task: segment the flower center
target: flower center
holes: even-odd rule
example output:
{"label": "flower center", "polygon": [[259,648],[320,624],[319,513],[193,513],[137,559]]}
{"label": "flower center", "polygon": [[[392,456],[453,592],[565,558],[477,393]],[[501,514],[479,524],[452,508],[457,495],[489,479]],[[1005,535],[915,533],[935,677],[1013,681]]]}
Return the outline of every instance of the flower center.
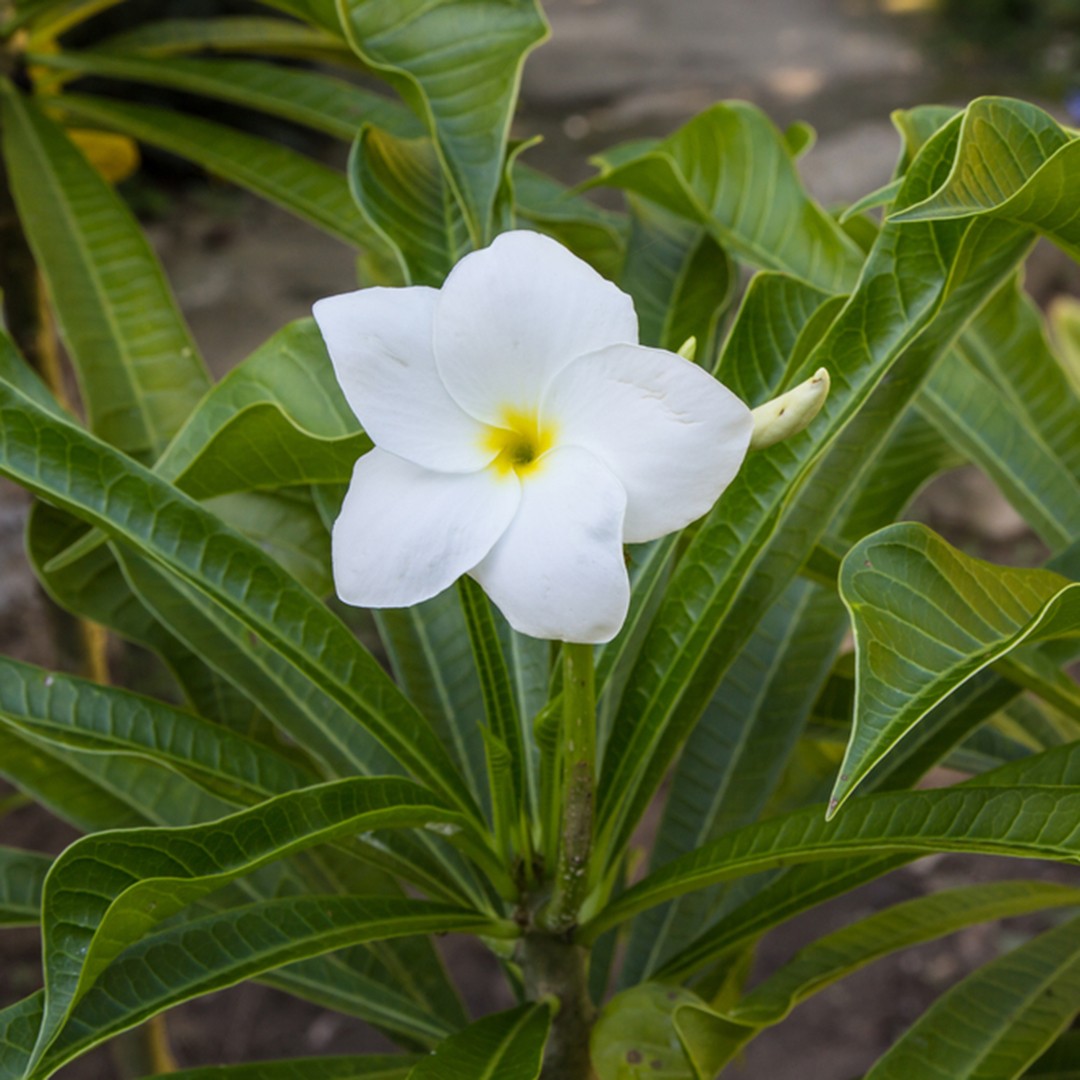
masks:
{"label": "flower center", "polygon": [[492,466],[503,475],[513,472],[523,475],[540,467],[542,456],[553,446],[554,434],[551,425],[541,427],[538,415],[508,408],[503,411],[503,426],[489,428],[485,436],[485,447],[496,452]]}

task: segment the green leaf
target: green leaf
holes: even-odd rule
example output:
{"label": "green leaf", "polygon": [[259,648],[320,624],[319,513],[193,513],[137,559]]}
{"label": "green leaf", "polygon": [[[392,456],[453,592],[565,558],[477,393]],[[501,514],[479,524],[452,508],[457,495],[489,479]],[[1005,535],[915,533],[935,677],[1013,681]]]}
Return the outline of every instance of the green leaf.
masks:
{"label": "green leaf", "polygon": [[963,341],[956,351],[943,359],[926,386],[920,399],[920,410],[952,444],[989,475],[1009,501],[1052,550],[1058,550],[1080,533],[1080,481],[1047,445],[1041,430],[1012,409],[1002,408],[1000,393],[994,383],[965,361]]}
{"label": "green leaf", "polygon": [[211,173],[243,187],[307,221],[352,247],[370,247],[375,239],[350,196],[344,175],[280,144],[208,121],[165,109],[114,100],[67,94],[48,102],[77,122],[120,132],[146,144],[193,161]]}
{"label": "green leaf", "polygon": [[338,7],[335,0],[262,0],[268,5],[305,22],[321,27],[337,36],[342,36],[342,28],[338,13]]}
{"label": "green leaf", "polygon": [[0,472],[138,550],[208,596],[312,680],[320,690],[357,718],[404,765],[471,814],[476,809],[458,781],[456,767],[433,731],[346,627],[260,550],[225,528],[214,516],[149,472],[74,426],[54,418],[9,384],[0,381]]}
{"label": "green leaf", "polygon": [[40,918],[41,898],[44,881],[53,861],[50,857],[33,852],[7,847],[0,847],[0,927],[27,925],[37,925]]}
{"label": "green leaf", "polygon": [[786,272],[828,291],[846,291],[854,281],[862,260],[859,250],[834,221],[803,191],[783,137],[759,110],[744,102],[715,104],[668,138],[629,157],[600,156],[593,161],[602,170],[594,182],[618,187],[649,199],[679,216],[709,228],[719,245],[758,267]]}
{"label": "green leaf", "polygon": [[483,709],[483,699],[464,616],[455,590],[447,590],[433,599],[409,608],[380,610],[373,613],[396,680],[408,697],[428,719],[444,743],[452,751],[464,778],[478,803],[482,805],[487,791],[484,776],[484,749],[478,717]]}
{"label": "green leaf", "polygon": [[[688,740],[674,773],[662,821],[651,855],[651,865],[660,865],[729,831],[755,821],[773,793],[827,673],[846,626],[839,600],[804,581],[795,581],[769,613],[734,664]],[[639,918],[635,923],[621,977],[623,986],[645,978],[664,960],[698,933],[718,902],[714,893],[700,892]]]}
{"label": "green leaf", "polygon": [[845,976],[892,952],[942,937],[971,925],[1080,903],[1080,890],[1048,882],[1008,881],[952,889],[900,903],[822,937],[803,948],[795,957],[753,989],[730,1010],[731,1018],[762,1027],[780,1022],[798,1004]]}
{"label": "green leaf", "polygon": [[548,28],[536,0],[339,0],[338,7],[350,44],[365,63],[389,81],[411,107],[425,119],[466,220],[473,248],[482,246],[491,239],[494,203],[501,182],[507,135],[516,99],[522,64],[528,52],[548,36]]}
{"label": "green leaf", "polygon": [[597,1021],[591,1037],[591,1050],[594,1067],[600,1080],[642,1080],[646,1077],[655,1077],[659,1080],[703,1080],[702,1075],[691,1065],[675,1027],[675,1015],[682,1005],[705,1005],[697,995],[683,988],[653,983],[644,983],[617,995],[606,1004]]}
{"label": "green leaf", "polygon": [[323,73],[247,59],[196,59],[171,57],[167,60],[91,50],[35,54],[28,61],[52,70],[162,86],[254,109],[269,115],[291,121],[349,142],[355,137],[362,124],[370,123],[399,135],[420,135],[424,129],[414,115],[399,102]]}
{"label": "green leaf", "polygon": [[133,753],[166,765],[228,800],[250,802],[315,782],[320,778],[269,749],[206,720],[145,697],[0,657],[0,721],[52,744],[101,753]]}
{"label": "green leaf", "polygon": [[907,110],[895,110],[891,115],[892,122],[903,142],[903,151],[897,167],[897,175],[906,174],[912,162],[924,145],[939,131],[962,111],[953,106],[923,105]]}
{"label": "green leaf", "polygon": [[1069,788],[1053,786],[978,787],[969,784],[957,788],[881,794],[865,798],[849,811],[827,822],[819,807],[812,807],[740,829],[664,866],[618,897],[582,929],[582,941],[592,941],[607,929],[663,901],[723,881],[783,865],[848,857],[854,854],[876,856],[900,852],[956,851],[1038,858],[1074,863],[1080,861],[1080,841],[1074,827],[1076,814],[1080,812],[1080,795]]}
{"label": "green leaf", "polygon": [[[499,638],[491,604],[480,586],[470,578],[464,577],[458,581],[457,588],[483,696],[485,717],[490,731],[506,756],[505,767],[500,770],[503,779],[509,783],[509,791],[505,793],[504,807],[513,808],[513,817],[503,823],[507,828],[515,829],[519,814],[524,812],[527,797],[522,726],[506,660]],[[493,787],[491,794],[494,808],[498,806],[499,794]],[[489,768],[489,778],[494,785],[495,774]]]}
{"label": "green leaf", "polygon": [[1006,98],[984,97],[972,103],[965,112],[952,172],[932,194],[892,215],[894,221],[928,221],[985,214],[1037,229],[1075,257],[1080,257],[1080,221],[1076,218],[1074,193],[1080,169],[1080,140],[1070,136],[1049,114],[1034,106]]}
{"label": "green leaf", "polygon": [[1057,356],[1075,395],[1080,394],[1080,302],[1066,296],[1058,296],[1052,303],[1050,309],[1050,318],[1058,351]]}
{"label": "green leaf", "polygon": [[692,336],[698,341],[697,362],[708,368],[713,354],[712,344],[720,317],[733,297],[737,276],[733,262],[703,226],[690,224],[646,200],[631,195],[631,231],[620,282],[622,288],[632,296],[639,320],[641,343],[676,351]]}
{"label": "green leaf", "polygon": [[349,162],[349,180],[353,197],[374,230],[397,258],[403,284],[438,286],[469,247],[466,225],[455,195],[444,176],[435,143],[428,137],[402,138],[371,125],[364,125],[357,137]]}
{"label": "green leaf", "polygon": [[1054,1043],[1023,1075],[1040,1080],[1080,1080],[1080,1031],[1073,1029],[1064,1033]]}
{"label": "green leaf", "polygon": [[199,500],[230,492],[299,485],[348,482],[357,459],[372,447],[341,394],[322,339],[313,320],[305,319],[287,325],[229,373],[203,399],[165,451],[154,471]]}
{"label": "green leaf", "polygon": [[249,16],[223,16],[218,18],[160,19],[119,32],[99,42],[99,50],[117,54],[168,57],[192,53],[210,52],[255,54],[264,53],[295,58],[313,59],[350,66],[355,59],[339,37],[320,29],[273,17]]}
{"label": "green leaf", "polygon": [[844,559],[840,581],[841,595],[852,616],[856,647],[856,712],[851,739],[832,798],[830,812],[835,812],[886,753],[935,705],[974,674],[1025,642],[1080,632],[1080,587],[1049,571],[998,567],[963,555],[922,525],[903,523],[879,531],[857,544]]}
{"label": "green leaf", "polygon": [[0,95],[4,153],[20,218],[42,273],[68,349],[77,370],[92,430],[134,456],[152,460],[161,451],[210,384],[208,377],[147,240],[125,205],[59,128],[34,103],[5,83]]}
{"label": "green leaf", "polygon": [[[884,227],[869,258],[858,287],[792,378],[796,382],[824,366],[832,375],[832,390],[822,412],[805,433],[747,459],[739,475],[696,530],[651,627],[605,753],[598,802],[601,849],[608,855],[620,851],[716,686],[770,606],[804,564],[809,547],[876,464],[876,452],[896,430],[927,372],[1026,252],[1031,237],[998,221],[978,220]],[[907,177],[901,197],[913,201],[933,186],[943,163],[951,160],[957,130],[954,124],[928,144]]]}
{"label": "green leaf", "polygon": [[1048,932],[979,969],[940,998],[867,1074],[866,1080],[898,1080],[918,1076],[927,1080],[1009,1080],[1020,1075],[1073,1019],[1080,999],[1080,920],[1074,919]]}
{"label": "green leaf", "polygon": [[551,1020],[552,1009],[547,1002],[525,1006],[483,1018],[441,1044],[431,1056],[419,1062],[408,1075],[410,1080],[537,1080],[543,1060],[543,1055]]}
{"label": "green leaf", "polygon": [[118,954],[164,920],[223,885],[266,864],[322,842],[379,828],[421,827],[434,823],[461,827],[464,819],[408,780],[381,778],[344,780],[280,796],[211,824],[171,830],[159,829],[97,834],[76,842],[57,860],[46,884],[43,906],[43,947],[47,1005],[34,1061],[40,1060],[83,995]]}
{"label": "green leaf", "polygon": [[176,1071],[167,1074],[174,1080],[405,1080],[416,1059],[397,1055],[377,1055],[371,1056],[305,1058],[279,1061],[265,1061],[253,1064],[202,1068]]}
{"label": "green leaf", "polygon": [[556,239],[610,280],[617,280],[623,266],[626,241],[626,224],[623,216],[601,208],[544,174],[530,168],[515,157],[511,176],[515,199],[515,215],[519,225],[531,227]]}
{"label": "green leaf", "polygon": [[507,933],[506,927],[472,911],[423,901],[376,897],[306,896],[269,900],[210,915],[163,931],[135,943],[104,968],[73,1010],[71,1019],[42,1060],[27,1069],[28,1080],[42,1080],[68,1061],[102,1041],[174,1005],[239,982],[294,961],[350,945],[412,935],[441,932]]}
{"label": "green leaf", "polygon": [[751,280],[716,365],[716,377],[753,408],[778,393],[790,365],[790,360],[804,331],[814,326],[813,315],[825,304],[828,294],[796,278],[780,273],[756,273]]}

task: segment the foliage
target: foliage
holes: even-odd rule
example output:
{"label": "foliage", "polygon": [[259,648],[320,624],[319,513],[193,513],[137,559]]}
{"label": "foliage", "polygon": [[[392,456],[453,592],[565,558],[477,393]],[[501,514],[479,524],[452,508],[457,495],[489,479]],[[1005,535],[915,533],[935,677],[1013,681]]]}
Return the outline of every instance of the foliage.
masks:
{"label": "foliage", "polygon": [[[0,847],[0,926],[41,926],[45,989],[0,1010],[0,1080],[42,1080],[90,1048],[190,998],[254,978],[372,1024],[400,1045],[402,1054],[190,1070],[185,1077],[564,1078],[713,1077],[807,997],[884,955],[993,918],[1045,912],[1055,925],[960,982],[903,1035],[868,1075],[1003,1078],[1080,1074],[1080,1045],[1064,1032],[1077,1012],[1080,947],[1074,887],[1033,881],[978,885],[911,900],[820,938],[756,987],[743,987],[759,938],[791,918],[928,852],[957,851],[1080,863],[1080,692],[1067,672],[1080,636],[1080,387],[1075,304],[1055,308],[1053,339],[1021,287],[1024,260],[1037,236],[1079,255],[1080,139],[1039,108],[1001,97],[900,113],[897,176],[842,217],[822,209],[803,188],[795,159],[808,133],[781,134],[752,104],[717,103],[666,139],[604,152],[592,184],[625,192],[625,211],[607,211],[531,169],[508,134],[522,63],[548,32],[536,0],[267,0],[260,15],[154,20],[104,40],[72,34],[123,0],[29,0],[0,6],[5,225],[5,334],[0,340],[0,474],[36,495],[26,546],[44,589],[73,615],[152,651],[176,681],[170,702],[0,657],[0,775],[86,834],[57,858]],[[621,633],[594,653],[518,635],[470,581],[412,609],[376,613],[374,654],[324,601],[331,578],[328,533],[356,458],[372,445],[346,405],[311,321],[285,326],[220,382],[212,383],[145,235],[110,183],[134,142],[175,153],[270,200],[358,250],[362,285],[438,285],[461,256],[515,226],[551,234],[634,296],[645,344],[676,350],[693,336],[696,361],[755,407],[826,368],[833,390],[809,429],[751,455],[715,508],[680,534],[629,548],[632,606]],[[979,561],[902,516],[913,495],[936,475],[965,462],[989,474],[1047,547],[1046,567],[1017,569]],[[110,80],[168,88],[289,122],[354,145],[347,172],[217,120],[95,92]],[[471,1024],[431,936],[467,932],[493,952],[507,979],[507,1009]],[[572,799],[582,796],[597,809],[580,883],[565,885]],[[645,867],[630,841],[670,776],[662,818]],[[78,381],[84,423],[61,392],[53,320]],[[946,790],[913,790],[940,763],[969,775]],[[565,734],[595,715],[596,767]]]}

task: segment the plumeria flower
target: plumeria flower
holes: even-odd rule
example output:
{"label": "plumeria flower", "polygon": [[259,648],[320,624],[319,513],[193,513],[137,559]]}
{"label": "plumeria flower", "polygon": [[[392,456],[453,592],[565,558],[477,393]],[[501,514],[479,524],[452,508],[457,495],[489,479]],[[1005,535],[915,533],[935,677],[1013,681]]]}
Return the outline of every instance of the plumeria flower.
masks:
{"label": "plumeria flower", "polygon": [[624,623],[630,598],[622,544],[649,541],[681,528],[707,512],[736,473],[746,453],[753,425],[749,408],[705,371],[671,352],[640,346],[632,299],[555,241],[530,231],[516,231],[461,259],[441,287],[369,288],[321,300],[313,308],[345,397],[376,447],[358,461],[333,534],[332,559],[337,592],[346,603],[373,608],[409,606],[433,597],[466,573],[477,580],[514,628],[535,637],[585,643],[609,641]]}

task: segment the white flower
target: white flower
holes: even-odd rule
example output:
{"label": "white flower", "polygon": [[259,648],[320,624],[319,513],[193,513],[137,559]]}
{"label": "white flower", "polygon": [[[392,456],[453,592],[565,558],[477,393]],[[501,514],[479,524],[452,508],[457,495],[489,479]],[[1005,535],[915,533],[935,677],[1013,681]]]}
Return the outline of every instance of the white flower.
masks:
{"label": "white flower", "polygon": [[463,257],[441,287],[371,288],[320,300],[313,308],[345,396],[376,448],[358,461],[333,536],[333,566],[338,595],[349,604],[373,608],[409,606],[434,596],[466,572],[476,579],[517,630],[541,638],[598,644],[613,638],[624,621],[630,596],[622,543],[647,541],[679,529],[707,512],[738,470],[752,434],[751,413],[741,401],[703,370],[673,353],[641,346],[631,299],[556,242],[532,231],[504,233],[488,248]]}

